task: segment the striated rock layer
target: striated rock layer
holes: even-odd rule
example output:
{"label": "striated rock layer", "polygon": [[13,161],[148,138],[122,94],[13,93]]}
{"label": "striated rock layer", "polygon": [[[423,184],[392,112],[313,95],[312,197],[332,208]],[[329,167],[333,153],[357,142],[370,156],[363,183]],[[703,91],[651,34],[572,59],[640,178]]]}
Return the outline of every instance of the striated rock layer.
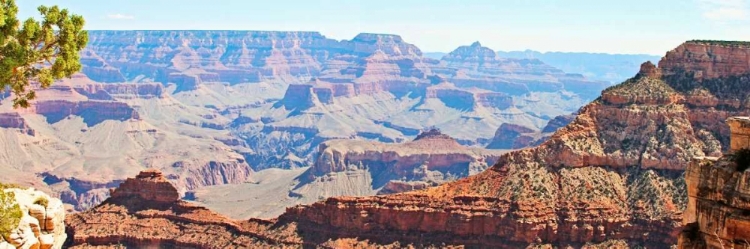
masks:
{"label": "striated rock layer", "polygon": [[[32,188],[27,189],[9,188],[0,188],[0,191],[12,192],[21,210],[22,216],[17,227],[11,230],[10,234],[0,236],[0,248],[29,248],[52,249],[61,249],[67,237],[64,224],[65,214],[65,209],[61,200],[53,198],[41,191],[36,190]],[[7,236],[7,241],[3,240],[3,236]]]}
{"label": "striated rock layer", "polygon": [[750,172],[746,171],[750,164],[747,152],[743,156],[741,150],[750,148],[750,118],[730,118],[728,122],[731,129],[731,152],[736,153],[719,158],[703,157],[695,158],[689,165],[686,172],[689,202],[683,218],[686,226],[679,239],[679,248],[750,248],[750,187]]}
{"label": "striated rock layer", "polygon": [[180,193],[205,186],[246,182],[252,170],[241,155],[218,139],[232,140],[227,131],[219,132],[206,127],[221,126],[222,122],[230,122],[213,116],[207,111],[188,107],[178,102],[166,92],[162,83],[98,83],[81,74],[75,74],[73,78],[57,82],[49,89],[36,89],[37,97],[27,109],[13,109],[9,99],[3,99],[0,103],[0,141],[6,146],[0,153],[0,161],[4,174],[0,175],[0,181],[16,183],[43,189],[79,211],[92,207],[108,197],[107,189],[115,186],[123,181],[126,176],[147,167],[162,168],[176,185]]}
{"label": "striated rock layer", "polygon": [[[659,63],[662,68],[646,62],[636,77],[604,91],[601,98],[582,108],[573,122],[555,132],[549,140],[538,147],[510,153],[502,156],[497,164],[483,173],[433,188],[396,195],[358,198],[332,198],[316,204],[292,208],[281,218],[318,228],[324,233],[356,237],[372,235],[397,237],[406,241],[426,241],[510,248],[522,245],[551,243],[560,245],[621,240],[629,244],[660,248],[674,245],[682,228],[682,215],[687,205],[687,192],[682,174],[693,156],[719,155],[729,147],[729,130],[721,122],[729,116],[749,114],[750,76],[739,65],[743,65],[750,71],[750,61],[733,63],[730,70],[721,70],[710,78],[695,78],[697,72],[719,67],[727,55],[714,52],[727,50],[723,44],[689,42],[671,52]],[[700,45],[702,53],[680,57],[677,52]],[[750,51],[750,47],[731,47],[744,53]],[[693,63],[693,58],[703,58],[700,63]]]}
{"label": "striated rock layer", "polygon": [[[199,206],[177,199],[177,191],[159,171],[148,170],[140,173],[134,178],[130,178],[113,191],[113,195],[101,204],[85,212],[70,214],[66,219],[68,238],[65,242],[66,248],[250,248],[303,248],[312,247],[335,248],[358,248],[369,245],[368,241],[363,241],[320,236],[313,230],[305,231],[293,221],[251,219],[247,220],[233,220]],[[410,244],[395,242],[387,242],[384,248],[399,248]],[[440,245],[429,245],[434,248]]]}
{"label": "striated rock layer", "polygon": [[233,221],[204,208],[179,200],[179,193],[159,171],[148,170],[139,173],[137,177],[128,179],[112,192],[112,197],[93,209],[81,213],[71,214],[66,218],[68,238],[66,246],[70,248],[85,248],[103,246],[124,246],[136,248],[151,247],[209,248],[247,247],[251,245],[256,248],[278,248],[300,243],[293,240],[287,240],[268,237],[269,233],[264,233],[269,227],[270,222],[256,221]]}

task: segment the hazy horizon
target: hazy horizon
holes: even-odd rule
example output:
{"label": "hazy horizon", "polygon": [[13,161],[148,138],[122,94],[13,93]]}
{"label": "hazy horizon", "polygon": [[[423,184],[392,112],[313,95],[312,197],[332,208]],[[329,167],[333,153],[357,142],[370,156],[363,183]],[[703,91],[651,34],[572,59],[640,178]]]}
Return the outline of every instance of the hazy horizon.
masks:
{"label": "hazy horizon", "polygon": [[163,0],[135,0],[103,4],[89,0],[19,0],[20,18],[35,16],[37,5],[58,5],[87,18],[86,30],[257,30],[280,31],[316,31],[327,37],[339,40],[351,39],[359,33],[375,33],[396,34],[427,52],[448,52],[462,45],[468,45],[476,41],[495,50],[507,51],[574,52],[661,55],[688,40],[699,39],[728,40],[750,40],[750,0],[695,0],[681,1],[673,0],[657,1],[635,0],[627,2],[607,2],[588,0],[562,1],[528,1],[514,0],[501,2],[488,0],[448,1],[398,1],[394,0],[364,1],[313,0],[307,1],[282,0],[270,2],[241,2],[225,0],[205,1],[190,0],[178,2]]}

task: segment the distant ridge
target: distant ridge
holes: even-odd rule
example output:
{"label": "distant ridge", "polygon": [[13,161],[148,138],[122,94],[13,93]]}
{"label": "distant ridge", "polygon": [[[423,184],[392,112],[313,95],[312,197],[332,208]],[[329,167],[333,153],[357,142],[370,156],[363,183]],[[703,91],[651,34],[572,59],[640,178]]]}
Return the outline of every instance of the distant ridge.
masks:
{"label": "distant ridge", "polygon": [[499,57],[514,58],[538,59],[550,65],[569,73],[576,73],[581,74],[590,79],[608,81],[613,84],[619,83],[627,79],[638,71],[641,63],[645,61],[659,61],[660,56],[643,54],[617,54],[599,53],[577,52],[542,52],[531,50],[523,51],[497,51]]}

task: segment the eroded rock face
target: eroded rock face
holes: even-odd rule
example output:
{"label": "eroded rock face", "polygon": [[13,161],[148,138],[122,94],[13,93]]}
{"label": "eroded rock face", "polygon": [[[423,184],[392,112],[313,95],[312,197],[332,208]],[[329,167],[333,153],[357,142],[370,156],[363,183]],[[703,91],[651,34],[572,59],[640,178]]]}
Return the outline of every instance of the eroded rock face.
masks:
{"label": "eroded rock face", "polygon": [[566,126],[574,120],[576,116],[575,114],[570,114],[572,115],[564,115],[558,116],[549,121],[548,123],[542,130],[543,133],[553,133],[557,131],[557,130]]}
{"label": "eroded rock face", "polygon": [[267,232],[270,228],[271,222],[257,220],[241,221],[234,221],[206,209],[180,200],[176,188],[157,170],[144,170],[134,178],[130,178],[113,190],[111,197],[98,206],[88,211],[69,215],[66,220],[69,237],[65,247],[76,248],[86,248],[100,246],[157,247],[206,248],[247,247],[268,248],[285,248],[302,242],[292,239],[286,239],[283,231],[288,228],[282,228],[275,232]]}
{"label": "eroded rock face", "polygon": [[[591,81],[579,76],[569,75],[538,60],[507,59],[498,57],[495,52],[477,43],[470,46],[462,46],[440,60],[425,58],[416,47],[395,36],[381,35],[364,35],[349,41],[341,41],[346,44],[357,44],[354,50],[340,50],[325,61],[319,74],[303,84],[291,84],[282,98],[271,108],[253,118],[267,121],[260,125],[249,125],[239,128],[244,135],[255,139],[250,144],[265,144],[267,140],[290,149],[263,146],[253,147],[254,153],[247,156],[257,169],[290,165],[277,159],[290,155],[313,162],[315,149],[322,141],[345,138],[367,139],[389,142],[407,141],[423,129],[435,125],[465,146],[487,146],[499,125],[506,123],[541,129],[549,118],[572,112],[582,104],[593,98],[606,85],[602,82]],[[377,44],[379,49],[360,49],[369,48]],[[531,140],[520,144],[534,144]],[[575,101],[581,104],[567,106]]]}
{"label": "eroded rock face", "polygon": [[384,193],[393,193],[399,190],[421,189],[436,184],[476,174],[484,170],[495,162],[506,151],[496,151],[465,147],[459,144],[452,138],[435,129],[420,133],[414,141],[397,144],[351,140],[333,140],[322,143],[319,148],[319,155],[311,168],[309,177],[314,180],[339,172],[355,172],[361,170],[367,170],[372,176],[371,186],[364,186],[368,188],[377,189],[384,188]]}
{"label": "eroded rock face", "polygon": [[[298,248],[305,247],[340,248],[401,248],[405,247],[428,248],[459,248],[474,244],[470,241],[434,242],[436,237],[426,234],[429,241],[414,241],[418,235],[408,234],[397,236],[380,236],[369,229],[358,230],[363,235],[359,239],[336,237],[337,230],[325,231],[326,227],[313,226],[309,223],[300,223],[286,216],[280,219],[266,220],[253,219],[245,220],[232,220],[201,207],[179,200],[167,202],[162,199],[155,201],[151,190],[136,194],[114,195],[95,208],[79,213],[69,214],[66,219],[66,228],[68,239],[65,244],[66,248],[132,247],[137,248],[166,247],[193,248]],[[131,183],[112,191],[116,193],[123,193],[123,188],[130,188],[140,186],[152,186],[158,182],[163,194],[176,193],[161,185],[169,183],[160,178],[157,171],[148,171],[130,179]],[[399,222],[409,223],[414,221],[406,219]],[[356,216],[368,216],[366,212]],[[124,192],[139,191],[132,189]],[[344,216],[336,220],[344,220]]]}
{"label": "eroded rock face", "polygon": [[[7,192],[14,192],[16,203],[18,203],[23,215],[17,228],[11,231],[8,237],[9,241],[4,241],[0,237],[0,248],[26,248],[61,249],[67,237],[65,230],[65,209],[61,200],[51,197],[43,192],[31,188],[27,189],[20,189],[12,188],[3,190]],[[46,200],[46,203],[41,200]]]}
{"label": "eroded rock face", "polygon": [[519,125],[507,124],[503,124],[498,128],[492,141],[486,148],[489,149],[518,149],[531,146],[537,139],[538,135],[541,133],[537,130]]}
{"label": "eroded rock face", "polygon": [[735,75],[741,75],[750,73],[748,66],[750,63],[750,53],[748,50],[750,44],[746,42],[723,42],[701,41],[693,41],[684,44],[676,49],[668,52],[664,58],[659,62],[659,66],[665,75],[679,74],[685,71],[691,72],[696,79],[707,79],[720,78]]}
{"label": "eroded rock face", "polygon": [[208,111],[188,107],[176,101],[160,83],[98,83],[81,74],[75,74],[73,78],[57,82],[49,89],[36,89],[37,97],[27,109],[14,109],[8,104],[10,99],[3,99],[0,105],[0,139],[6,143],[6,149],[0,152],[0,162],[4,165],[0,180],[32,186],[48,191],[78,211],[93,207],[107,198],[109,194],[108,189],[116,186],[125,180],[127,174],[148,167],[163,169],[169,180],[175,183],[180,193],[205,186],[245,182],[252,171],[242,156],[220,140],[233,140],[231,136],[214,132],[230,122]]}
{"label": "eroded rock face", "polygon": [[[747,114],[750,79],[743,68],[713,71],[718,78],[693,79],[694,71],[704,66],[706,70],[724,62],[716,56],[713,62],[688,63],[695,55],[684,58],[685,64],[671,64],[676,54],[673,50],[658,69],[645,63],[642,72],[632,79],[604,91],[601,98],[582,108],[573,122],[555,132],[549,140],[538,147],[506,154],[490,169],[477,175],[433,188],[389,196],[353,198],[331,198],[324,202],[289,209],[283,218],[323,229],[338,236],[360,237],[364,234],[393,235],[405,240],[416,239],[403,234],[418,234],[442,242],[465,242],[472,245],[499,247],[514,247],[532,244],[570,244],[622,240],[627,244],[661,248],[674,245],[682,228],[682,213],[688,205],[687,191],[682,175],[691,159],[697,156],[718,155],[729,148],[729,131],[722,123],[729,116]],[[724,49],[716,45],[688,42],[674,51],[719,51]],[[744,66],[750,71],[750,64]]]}
{"label": "eroded rock face", "polygon": [[0,113],[0,127],[4,128],[13,129],[18,129],[22,133],[28,134],[28,135],[32,136],[36,133],[33,129],[29,127],[25,120],[17,113]]}
{"label": "eroded rock face", "polygon": [[[748,163],[736,160],[737,155],[730,154],[721,158],[701,157],[693,159],[688,166],[685,176],[688,189],[689,202],[683,218],[686,227],[679,237],[679,248],[747,248],[750,237],[750,186],[750,173],[746,169],[749,165],[739,165]],[[750,142],[747,138],[750,133],[750,119],[744,117],[740,118],[731,118],[727,121],[731,130],[731,152],[736,152],[742,149],[750,148]]]}
{"label": "eroded rock face", "polygon": [[747,248],[746,240],[750,240],[750,218],[747,214],[750,207],[746,201],[749,190],[747,182],[750,178],[747,172],[736,170],[736,163],[729,157],[722,158],[697,158],[689,164],[686,174],[686,180],[688,187],[689,203],[684,215],[685,229],[679,236],[679,248]]}
{"label": "eroded rock face", "polygon": [[169,182],[167,180],[160,171],[153,169],[141,171],[135,178],[130,178],[121,183],[119,187],[111,192],[110,196],[115,199],[135,198],[146,201],[169,203],[175,202],[180,199],[180,195],[175,187]]}

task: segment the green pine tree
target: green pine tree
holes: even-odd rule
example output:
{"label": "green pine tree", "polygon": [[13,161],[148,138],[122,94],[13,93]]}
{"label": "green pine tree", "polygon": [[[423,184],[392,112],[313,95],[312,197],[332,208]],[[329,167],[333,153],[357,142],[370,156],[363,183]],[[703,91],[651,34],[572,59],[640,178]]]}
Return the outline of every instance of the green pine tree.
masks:
{"label": "green pine tree", "polygon": [[13,103],[15,107],[28,107],[28,101],[35,98],[35,93],[29,86],[31,82],[38,82],[42,88],[48,87],[56,80],[68,77],[81,70],[81,65],[79,59],[79,53],[85,46],[88,40],[88,33],[83,29],[84,21],[83,16],[71,14],[67,9],[61,9],[56,6],[49,7],[43,6],[38,7],[41,18],[40,22],[30,17],[22,23],[17,19],[18,8],[13,0],[0,0],[0,90],[11,90],[15,98]]}
{"label": "green pine tree", "polygon": [[17,202],[16,202],[14,193],[10,192],[5,192],[6,186],[0,183],[0,236],[7,240],[8,237],[11,231],[17,227],[19,223],[22,216],[22,212]]}

